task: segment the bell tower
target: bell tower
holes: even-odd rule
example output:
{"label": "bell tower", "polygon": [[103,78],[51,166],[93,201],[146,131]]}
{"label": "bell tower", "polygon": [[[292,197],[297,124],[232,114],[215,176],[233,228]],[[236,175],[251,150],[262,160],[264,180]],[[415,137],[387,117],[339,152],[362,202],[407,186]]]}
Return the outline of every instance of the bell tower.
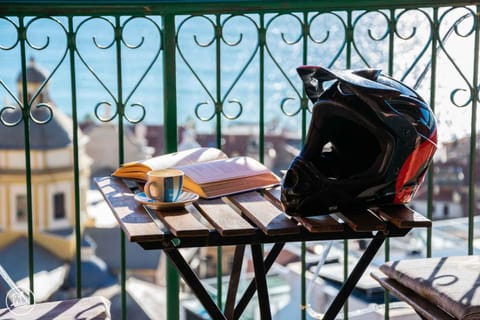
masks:
{"label": "bell tower", "polygon": [[[33,219],[34,241],[63,259],[70,259],[74,253],[74,248],[75,204],[74,155],[73,130],[78,130],[79,178],[80,190],[79,194],[81,222],[86,211],[86,194],[89,186],[90,168],[90,160],[85,151],[86,137],[81,133],[79,128],[74,128],[72,120],[57,107],[50,97],[49,90],[49,74],[38,66],[35,60],[31,58],[25,74],[28,102],[31,111],[29,120],[30,132],[29,138],[31,166],[32,213]],[[15,110],[8,110],[2,114],[3,120],[0,125],[0,249],[19,237],[27,236],[27,199],[26,188],[24,120],[13,126],[4,123],[12,123],[21,118],[21,106],[16,106]],[[23,101],[23,82],[24,77],[21,72],[17,78],[17,88],[19,101]],[[37,124],[33,119],[42,121],[50,119],[47,123]]]}

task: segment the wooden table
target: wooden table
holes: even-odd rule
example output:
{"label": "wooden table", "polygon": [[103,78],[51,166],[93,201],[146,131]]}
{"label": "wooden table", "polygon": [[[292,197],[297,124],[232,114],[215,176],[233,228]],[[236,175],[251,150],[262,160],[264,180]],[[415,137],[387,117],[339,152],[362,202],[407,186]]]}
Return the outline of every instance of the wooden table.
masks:
{"label": "wooden table", "polygon": [[[286,242],[346,239],[372,239],[336,297],[324,315],[324,319],[334,319],[361,277],[387,237],[404,237],[413,227],[431,227],[431,221],[405,206],[379,208],[358,212],[348,212],[305,218],[293,218],[283,213],[278,198],[279,190],[256,191],[210,200],[202,199],[178,211],[162,211],[146,208],[134,200],[134,194],[139,191],[138,186],[130,181],[111,177],[95,178],[98,187],[119,223],[129,241],[137,243],[145,249],[160,249],[164,251],[209,314],[212,319],[238,319],[257,290],[261,319],[271,319],[266,275],[280,253]],[[208,294],[201,282],[177,249],[191,247],[221,246],[235,245],[234,261],[224,310],[222,312]],[[237,292],[244,252],[246,245],[251,248],[255,277],[244,292],[240,300],[236,303]],[[264,258],[261,244],[273,244],[272,248]]]}

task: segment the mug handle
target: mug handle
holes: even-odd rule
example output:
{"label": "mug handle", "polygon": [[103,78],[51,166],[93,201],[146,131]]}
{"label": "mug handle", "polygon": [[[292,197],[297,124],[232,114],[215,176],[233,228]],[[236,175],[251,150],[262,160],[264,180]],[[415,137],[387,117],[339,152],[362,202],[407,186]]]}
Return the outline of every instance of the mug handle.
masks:
{"label": "mug handle", "polygon": [[151,181],[147,181],[145,185],[144,186],[144,191],[148,198],[153,199],[151,194],[150,191],[150,186],[152,182]]}

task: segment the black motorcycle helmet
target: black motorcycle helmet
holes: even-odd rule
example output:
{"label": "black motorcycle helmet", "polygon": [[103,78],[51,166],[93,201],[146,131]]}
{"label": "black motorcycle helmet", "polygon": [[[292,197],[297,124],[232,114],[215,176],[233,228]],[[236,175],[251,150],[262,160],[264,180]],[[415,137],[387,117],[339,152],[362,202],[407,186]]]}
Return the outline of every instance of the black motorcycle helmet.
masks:
{"label": "black motorcycle helmet", "polygon": [[405,204],[410,201],[422,182],[436,150],[437,135],[435,118],[433,112],[425,102],[414,90],[374,69],[334,71],[314,66],[301,66],[297,70],[303,82],[307,96],[314,103],[310,125],[304,146],[299,154],[291,163],[282,184],[281,199],[286,213],[295,216],[307,216],[330,213],[335,211],[365,208],[391,204]]}

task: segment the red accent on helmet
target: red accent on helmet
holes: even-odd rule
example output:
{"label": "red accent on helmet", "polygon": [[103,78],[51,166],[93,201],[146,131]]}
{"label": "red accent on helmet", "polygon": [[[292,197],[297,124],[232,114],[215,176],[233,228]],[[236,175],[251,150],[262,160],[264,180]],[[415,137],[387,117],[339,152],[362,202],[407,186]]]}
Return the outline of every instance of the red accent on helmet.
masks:
{"label": "red accent on helmet", "polygon": [[437,148],[436,146],[437,140],[437,131],[435,130],[429,138],[424,140],[408,157],[402,167],[398,175],[396,182],[394,203],[399,204],[404,204],[410,202],[423,181],[429,164]]}

